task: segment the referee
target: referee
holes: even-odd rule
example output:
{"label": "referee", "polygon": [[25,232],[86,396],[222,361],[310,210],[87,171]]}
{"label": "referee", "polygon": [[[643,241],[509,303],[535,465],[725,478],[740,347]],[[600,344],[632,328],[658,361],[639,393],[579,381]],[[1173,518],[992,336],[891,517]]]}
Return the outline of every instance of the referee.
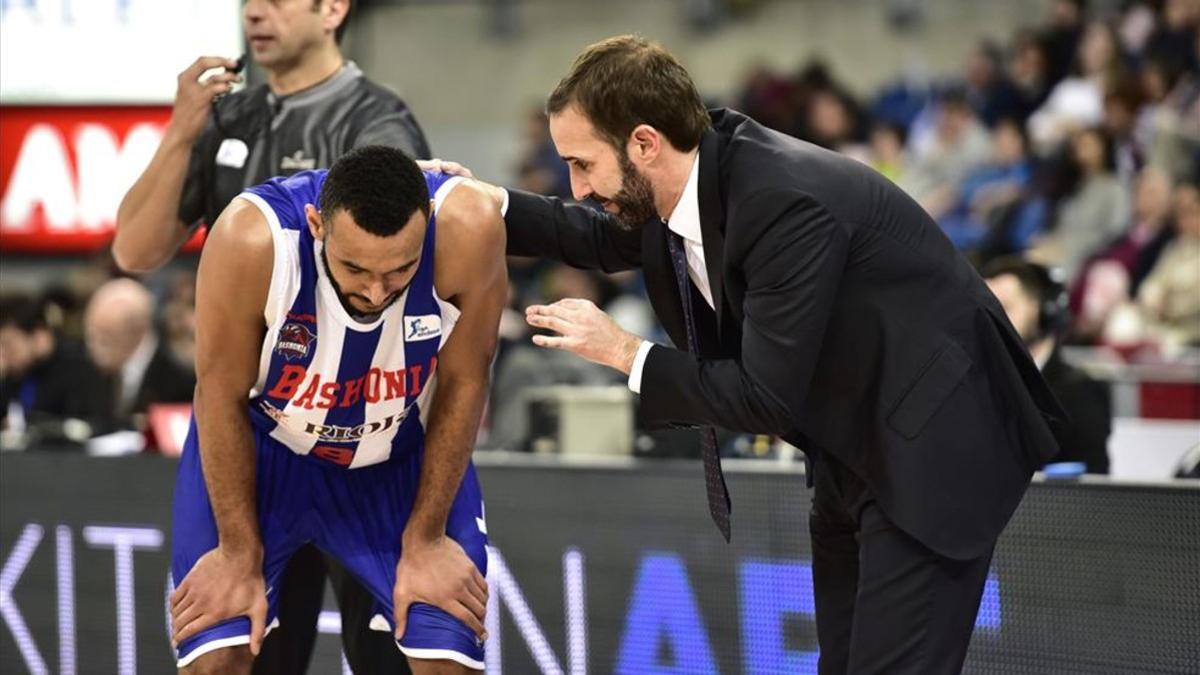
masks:
{"label": "referee", "polygon": [[[252,59],[267,73],[267,83],[230,94],[232,87],[242,80],[239,62],[221,57],[201,57],[180,74],[170,123],[150,164],[126,194],[119,208],[113,252],[118,265],[127,272],[148,272],[166,264],[201,223],[214,223],[221,210],[247,186],[306,169],[327,168],[344,153],[363,145],[390,145],[418,158],[430,157],[426,139],[407,105],[393,93],[367,79],[355,64],[344,59],[339,47],[350,9],[349,0],[246,0],[242,20]],[[345,570],[308,546],[292,557],[280,592],[280,626],[271,631],[253,668],[256,675],[305,673],[310,660],[328,571],[342,614],[343,645],[354,673],[408,673],[408,668],[390,633],[368,630],[374,600]],[[225,69],[203,80],[201,75],[219,67]]]}

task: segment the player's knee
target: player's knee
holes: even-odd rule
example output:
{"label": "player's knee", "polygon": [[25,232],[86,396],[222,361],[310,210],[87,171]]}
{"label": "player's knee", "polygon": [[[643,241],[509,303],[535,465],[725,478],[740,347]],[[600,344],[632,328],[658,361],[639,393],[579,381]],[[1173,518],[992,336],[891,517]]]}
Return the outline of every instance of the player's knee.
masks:
{"label": "player's knee", "polygon": [[408,661],[413,675],[475,675],[480,672],[452,660],[440,660],[409,658]]}
{"label": "player's knee", "polygon": [[250,674],[253,661],[253,657],[247,645],[221,648],[200,656],[185,668],[179,670],[180,675],[235,675]]}

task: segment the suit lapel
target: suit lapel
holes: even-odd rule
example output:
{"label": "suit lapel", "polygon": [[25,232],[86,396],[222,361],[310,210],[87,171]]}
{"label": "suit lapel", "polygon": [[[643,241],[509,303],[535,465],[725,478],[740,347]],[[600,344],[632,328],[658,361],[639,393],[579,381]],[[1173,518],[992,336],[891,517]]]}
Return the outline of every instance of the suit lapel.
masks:
{"label": "suit lapel", "polygon": [[724,215],[719,182],[719,162],[718,139],[717,133],[710,129],[702,137],[700,147],[698,187],[699,208],[705,261],[717,322],[718,335],[724,335],[723,325],[724,313],[724,285],[723,272],[724,242],[722,227]]}
{"label": "suit lapel", "polygon": [[666,242],[666,227],[657,219],[653,219],[642,226],[643,244],[643,269],[648,295],[655,313],[668,335],[679,349],[687,349],[686,329],[681,300]]}

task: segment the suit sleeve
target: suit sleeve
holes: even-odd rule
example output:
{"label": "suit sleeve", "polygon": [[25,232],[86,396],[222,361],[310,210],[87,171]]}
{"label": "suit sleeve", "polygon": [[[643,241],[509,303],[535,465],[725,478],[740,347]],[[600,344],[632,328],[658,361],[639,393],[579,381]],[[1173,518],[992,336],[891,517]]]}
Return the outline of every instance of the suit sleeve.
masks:
{"label": "suit sleeve", "polygon": [[547,258],[563,262],[573,267],[614,272],[641,267],[641,228],[626,229],[622,227],[613,216],[579,205],[566,204],[560,199],[541,196],[517,190],[509,190],[509,205],[505,217],[507,232],[507,253],[511,255]]}
{"label": "suit sleeve", "polygon": [[781,434],[791,431],[800,419],[849,248],[849,235],[824,207],[807,196],[790,192],[776,192],[745,199],[739,214],[731,211],[728,232],[738,234],[727,241],[727,255],[733,255],[746,281],[740,360],[701,360],[686,352],[655,345],[645,361],[642,383],[641,421],[650,425],[673,423],[707,424],[743,432]]}

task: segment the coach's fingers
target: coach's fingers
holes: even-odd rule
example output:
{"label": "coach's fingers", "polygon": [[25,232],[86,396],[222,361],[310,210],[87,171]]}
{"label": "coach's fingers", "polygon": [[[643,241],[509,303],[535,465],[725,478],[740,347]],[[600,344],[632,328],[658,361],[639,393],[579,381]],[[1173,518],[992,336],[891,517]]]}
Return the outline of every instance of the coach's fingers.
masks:
{"label": "coach's fingers", "polygon": [[474,610],[461,602],[451,607],[451,614],[468,626],[474,633],[482,639],[486,639],[486,631],[482,622],[482,615],[477,616]]}
{"label": "coach's fingers", "polygon": [[255,602],[249,613],[249,618],[251,623],[250,642],[250,651],[256,657],[260,652],[265,633],[267,606],[266,599],[260,596]]}
{"label": "coach's fingers", "polygon": [[531,314],[526,317],[527,321],[531,326],[548,329],[564,335],[570,327],[570,323],[564,319],[558,317],[538,314]]}
{"label": "coach's fingers", "polygon": [[411,600],[406,596],[395,603],[394,621],[396,626],[395,631],[395,639],[399,640],[403,638],[406,628],[407,616],[409,608],[411,604]]}
{"label": "coach's fingers", "polygon": [[559,349],[568,349],[567,338],[562,337],[538,335],[534,335],[531,340],[535,345],[543,347]]}

